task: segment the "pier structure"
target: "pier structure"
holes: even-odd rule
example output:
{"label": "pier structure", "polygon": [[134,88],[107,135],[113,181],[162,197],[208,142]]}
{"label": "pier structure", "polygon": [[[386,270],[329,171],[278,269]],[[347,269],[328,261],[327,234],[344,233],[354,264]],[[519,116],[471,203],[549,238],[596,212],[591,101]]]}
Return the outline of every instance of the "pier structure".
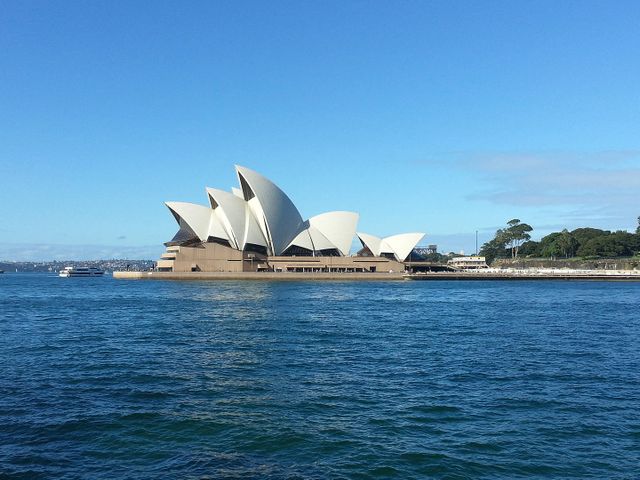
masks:
{"label": "pier structure", "polygon": [[540,281],[544,280],[569,281],[617,281],[640,282],[640,271],[634,270],[613,271],[601,270],[576,271],[556,270],[541,271],[537,269],[509,270],[493,270],[441,271],[434,271],[414,273],[399,271],[373,272],[367,271],[346,271],[290,270],[231,272],[197,272],[119,271],[113,272],[113,276],[118,279],[155,280],[241,280],[286,281],[319,281],[323,280],[338,281],[455,281]]}

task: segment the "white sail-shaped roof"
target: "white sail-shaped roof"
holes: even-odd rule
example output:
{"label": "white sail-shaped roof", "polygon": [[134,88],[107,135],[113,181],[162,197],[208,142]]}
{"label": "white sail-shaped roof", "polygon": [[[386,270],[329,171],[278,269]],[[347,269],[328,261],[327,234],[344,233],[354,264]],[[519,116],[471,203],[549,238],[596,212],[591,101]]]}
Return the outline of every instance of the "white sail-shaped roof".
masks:
{"label": "white sail-shaped roof", "polygon": [[313,251],[330,250],[337,249],[336,245],[334,244],[321,233],[318,229],[311,225],[309,225],[309,222],[305,222],[306,228],[301,231],[290,243],[287,247],[295,246],[307,249]]}
{"label": "white sail-shaped roof", "polygon": [[408,233],[395,235],[384,238],[383,242],[389,246],[399,261],[404,261],[418,243],[424,236],[425,233]]}
{"label": "white sail-shaped roof", "polygon": [[395,235],[383,238],[381,238],[368,234],[358,232],[357,235],[363,245],[367,247],[375,256],[379,256],[385,253],[394,255],[397,260],[401,262],[405,260],[420,240],[424,237],[425,233],[408,233]]}
{"label": "white sail-shaped roof", "polygon": [[243,249],[249,244],[267,247],[267,242],[258,223],[254,217],[248,204],[245,204],[245,221],[244,240],[242,246]]}
{"label": "white sail-shaped roof", "polygon": [[263,235],[267,239],[270,252],[275,255],[281,255],[294,238],[301,232],[303,223],[302,218],[296,207],[284,192],[276,185],[265,177],[250,169],[235,165],[239,181],[243,191],[244,198],[248,203],[262,230]]}
{"label": "white sail-shaped roof", "polygon": [[314,246],[314,250],[318,251],[325,250],[330,250],[337,249],[339,250],[337,246],[326,237],[322,232],[312,225],[308,226],[308,231]]}
{"label": "white sail-shaped roof", "polygon": [[357,235],[360,240],[362,244],[370,250],[374,256],[380,256],[381,252],[382,243],[382,239],[376,236],[360,232],[357,232]]}
{"label": "white sail-shaped roof", "polygon": [[211,206],[225,228],[230,239],[231,243],[234,248],[241,249],[244,235],[245,214],[246,202],[231,193],[208,187],[206,190],[210,200]]}
{"label": "white sail-shaped roof", "polygon": [[287,249],[292,246],[296,246],[302,248],[312,251],[316,250],[315,249],[309,233],[308,229],[304,229],[293,239],[287,247]]}
{"label": "white sail-shaped roof", "polygon": [[[207,187],[210,207],[184,202],[166,202],[181,228],[171,242],[176,243],[182,242],[186,244],[198,239],[202,242],[212,241],[227,244],[236,249],[262,251],[265,246],[267,255],[282,255],[291,247],[298,247],[315,253],[348,255],[359,218],[358,213],[345,211],[326,212],[304,221],[294,204],[278,186],[257,172],[242,166],[235,166],[241,188],[232,188],[231,192]],[[358,232],[359,240],[376,256],[391,255],[403,262],[424,234],[420,233],[399,234],[384,238]]]}
{"label": "white sail-shaped roof", "polygon": [[247,243],[266,247],[267,245],[259,226],[244,199],[232,193],[217,189],[207,188],[207,192],[210,200],[211,206],[221,220],[227,231],[233,247],[239,249],[244,249]]}
{"label": "white sail-shaped roof", "polygon": [[342,255],[348,255],[356,229],[359,217],[358,213],[345,211],[331,211],[309,218],[309,224],[316,229],[335,246],[331,248],[337,248]]}
{"label": "white sail-shaped roof", "polygon": [[229,241],[229,239],[223,225],[217,217],[212,209],[206,206],[184,202],[166,202],[165,204],[171,211],[178,222],[180,218],[186,223],[202,242],[206,242],[209,237],[213,237]]}
{"label": "white sail-shaped roof", "polygon": [[266,247],[267,243],[258,224],[247,203],[244,199],[235,194],[216,189],[208,188],[207,190],[211,203],[212,207],[217,214],[224,218],[223,224],[227,225],[231,230],[231,236],[237,245],[235,248],[243,250],[247,244],[251,244]]}

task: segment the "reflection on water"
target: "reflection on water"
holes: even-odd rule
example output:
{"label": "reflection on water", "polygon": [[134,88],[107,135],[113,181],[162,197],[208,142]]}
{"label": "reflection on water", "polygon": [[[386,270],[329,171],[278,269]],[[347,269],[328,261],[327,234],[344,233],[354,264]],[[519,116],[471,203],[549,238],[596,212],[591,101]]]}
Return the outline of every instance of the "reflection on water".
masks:
{"label": "reflection on water", "polygon": [[4,275],[0,285],[0,474],[29,478],[264,478],[507,478],[522,477],[625,478],[638,467],[633,448],[640,432],[637,416],[640,389],[639,284],[536,282],[371,282],[124,282],[106,278],[88,282],[34,275]]}

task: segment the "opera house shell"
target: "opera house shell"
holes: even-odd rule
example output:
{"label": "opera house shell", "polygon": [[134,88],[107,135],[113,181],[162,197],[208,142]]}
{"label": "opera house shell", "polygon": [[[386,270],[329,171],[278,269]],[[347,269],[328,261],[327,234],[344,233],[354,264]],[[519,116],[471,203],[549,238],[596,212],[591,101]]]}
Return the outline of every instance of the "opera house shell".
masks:
{"label": "opera house shell", "polygon": [[[180,202],[165,202],[179,226],[179,230],[166,245],[167,250],[158,262],[158,270],[179,272],[198,271],[220,271],[233,272],[266,270],[273,271],[382,271],[403,269],[403,263],[425,234],[421,233],[403,234],[382,238],[356,231],[359,218],[358,212],[334,211],[319,214],[305,220],[289,197],[275,184],[260,174],[245,167],[235,166],[239,188],[232,188],[230,192],[213,188],[206,189],[209,205]],[[355,256],[349,256],[352,240],[357,235],[363,247]]]}

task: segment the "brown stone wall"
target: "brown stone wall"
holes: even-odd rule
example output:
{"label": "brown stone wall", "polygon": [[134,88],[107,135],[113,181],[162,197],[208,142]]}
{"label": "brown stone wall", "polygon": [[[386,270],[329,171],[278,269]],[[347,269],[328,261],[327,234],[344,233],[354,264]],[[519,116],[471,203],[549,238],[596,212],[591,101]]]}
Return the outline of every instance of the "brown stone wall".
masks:
{"label": "brown stone wall", "polygon": [[396,272],[402,272],[405,268],[402,263],[383,257],[268,257],[269,264],[273,267],[285,271],[292,268],[295,269],[303,268],[340,269],[361,269],[365,271],[387,272],[391,271]]}
{"label": "brown stone wall", "polygon": [[193,247],[189,247],[181,246],[179,252],[177,252],[173,267],[173,272],[191,272],[195,265],[196,271],[209,272],[243,272],[243,252],[234,249],[217,243],[206,243],[199,246]]}
{"label": "brown stone wall", "polygon": [[[173,260],[173,272],[190,272],[194,271],[207,272],[250,272],[267,267],[283,271],[306,271],[310,269],[331,271],[356,271],[385,273],[392,272],[398,273],[405,270],[404,264],[384,257],[307,257],[283,256],[266,257],[259,254],[248,252],[242,252],[226,246],[215,243],[206,243],[201,245],[191,247],[181,246],[175,254],[175,260]],[[168,266],[171,261],[166,261]]]}

